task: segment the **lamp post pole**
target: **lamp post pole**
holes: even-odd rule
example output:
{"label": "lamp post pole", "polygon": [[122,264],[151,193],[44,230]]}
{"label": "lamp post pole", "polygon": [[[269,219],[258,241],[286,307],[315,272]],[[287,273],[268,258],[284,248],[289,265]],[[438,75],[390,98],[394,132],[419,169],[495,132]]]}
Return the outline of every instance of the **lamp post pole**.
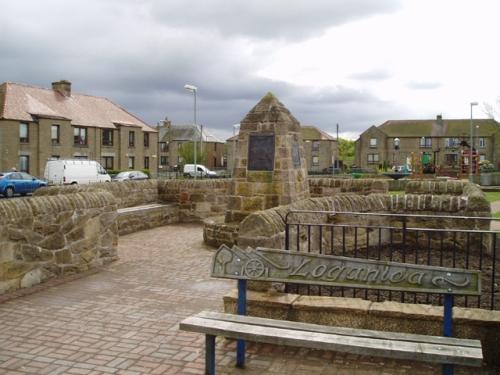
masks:
{"label": "lamp post pole", "polygon": [[470,135],[469,156],[469,181],[473,183],[473,165],[472,167],[473,160],[472,156],[473,152],[473,106],[475,106],[479,104],[476,102],[471,102],[470,105]]}
{"label": "lamp post pole", "polygon": [[[183,87],[187,90],[193,93],[194,101],[194,125],[196,131],[198,129],[197,124],[197,90],[198,88],[193,85],[187,84]],[[194,179],[198,178],[197,177],[197,156],[196,137],[196,133],[193,138],[194,138]]]}

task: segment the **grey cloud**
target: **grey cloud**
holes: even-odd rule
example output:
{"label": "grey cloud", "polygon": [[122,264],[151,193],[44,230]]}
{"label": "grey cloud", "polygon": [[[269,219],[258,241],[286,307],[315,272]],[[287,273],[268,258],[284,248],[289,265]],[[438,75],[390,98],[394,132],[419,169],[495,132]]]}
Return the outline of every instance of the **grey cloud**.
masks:
{"label": "grey cloud", "polygon": [[283,1],[269,0],[236,1],[222,0],[207,0],[188,6],[184,0],[175,0],[166,2],[158,0],[151,3],[151,11],[161,24],[183,28],[187,27],[194,28],[215,30],[225,35],[237,35],[254,38],[293,39],[303,39],[320,34],[328,28],[377,14],[393,12],[399,9],[401,3],[396,0],[380,0],[376,1],[356,0],[316,0],[312,1],[294,0]]}
{"label": "grey cloud", "polygon": [[[370,93],[340,86],[318,92],[311,88],[259,77],[254,74],[266,62],[276,42],[271,40],[254,43],[230,36],[235,34],[261,38],[268,36],[281,38],[298,37],[321,32],[324,28],[370,14],[395,9],[397,2],[391,1],[377,2],[377,6],[358,1],[316,2],[279,2],[274,1],[238,2],[212,0],[190,5],[187,14],[185,2],[95,0],[79,1],[48,0],[40,1],[6,2],[3,6],[4,19],[0,26],[0,51],[0,82],[10,81],[48,87],[53,80],[64,79],[72,80],[74,92],[106,97],[153,125],[167,116],[175,123],[190,123],[192,119],[192,98],[182,87],[187,83],[199,86],[198,99],[199,122],[211,128],[227,130],[233,124],[239,122],[267,91],[274,92],[302,123],[316,125],[327,131],[334,131],[335,123],[340,122],[343,130],[360,131],[380,117],[381,102]],[[395,108],[384,106],[390,114],[385,118],[395,118]],[[355,14],[355,6],[359,7],[359,14]],[[245,17],[237,17],[232,11]]]}
{"label": "grey cloud", "polygon": [[428,81],[430,82],[422,81],[413,81],[407,83],[407,87],[411,89],[420,90],[430,90],[438,88],[442,85],[438,82]]}
{"label": "grey cloud", "polygon": [[391,78],[391,74],[386,70],[382,69],[377,69],[373,70],[354,74],[349,77],[352,79],[366,81],[366,80],[373,81],[378,81],[387,79]]}

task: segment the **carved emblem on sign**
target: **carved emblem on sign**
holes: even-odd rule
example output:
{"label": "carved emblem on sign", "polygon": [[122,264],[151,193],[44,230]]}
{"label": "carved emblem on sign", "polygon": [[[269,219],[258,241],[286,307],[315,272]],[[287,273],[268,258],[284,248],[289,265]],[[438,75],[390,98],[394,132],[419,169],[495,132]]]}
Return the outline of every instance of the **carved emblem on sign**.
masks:
{"label": "carved emblem on sign", "polygon": [[232,249],[224,245],[219,248],[213,259],[211,276],[215,277],[284,282],[299,282],[305,284],[339,286],[416,292],[447,293],[463,295],[479,295],[481,287],[480,271],[428,266],[333,256],[260,248],[243,250],[235,246]]}
{"label": "carved emblem on sign", "polygon": [[248,170],[259,171],[274,171],[274,166],[275,140],[274,135],[260,135],[251,134],[249,137],[248,160]]}

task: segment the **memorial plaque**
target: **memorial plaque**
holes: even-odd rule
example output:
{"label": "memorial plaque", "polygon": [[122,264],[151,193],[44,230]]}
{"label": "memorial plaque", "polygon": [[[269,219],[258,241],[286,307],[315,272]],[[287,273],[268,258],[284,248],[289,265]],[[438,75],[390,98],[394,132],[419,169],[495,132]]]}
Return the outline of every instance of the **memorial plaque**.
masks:
{"label": "memorial plaque", "polygon": [[300,149],[298,143],[293,143],[292,148],[292,155],[293,165],[296,169],[297,168],[301,166],[300,155]]}
{"label": "memorial plaque", "polygon": [[248,161],[248,165],[247,169],[250,171],[274,171],[274,165],[275,141],[274,135],[249,135]]}
{"label": "memorial plaque", "polygon": [[242,250],[235,245],[232,249],[224,245],[219,248],[213,259],[211,276],[215,277],[296,283],[316,285],[336,286],[414,292],[443,293],[462,295],[480,295],[481,287],[481,279],[479,271],[402,263],[323,255],[262,248]]}

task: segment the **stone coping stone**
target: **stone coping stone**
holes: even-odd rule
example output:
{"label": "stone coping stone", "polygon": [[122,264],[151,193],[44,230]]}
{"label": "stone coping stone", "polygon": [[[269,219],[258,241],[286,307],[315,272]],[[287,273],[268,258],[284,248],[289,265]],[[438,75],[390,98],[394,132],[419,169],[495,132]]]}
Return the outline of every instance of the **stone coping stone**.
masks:
{"label": "stone coping stone", "polygon": [[[267,292],[247,291],[247,299],[249,303],[270,306],[277,306],[294,310],[323,312],[327,311],[336,312],[342,311],[354,314],[367,314],[375,316],[425,320],[442,322],[443,314],[443,307],[424,304],[418,304],[402,303],[393,301],[375,302],[364,300],[360,298],[317,296],[303,296],[295,294],[275,292]],[[475,308],[453,307],[453,318],[455,323],[464,323],[476,325],[484,325],[500,327],[500,311]],[[235,289],[224,296],[224,302],[231,302],[237,300],[237,290]]]}
{"label": "stone coping stone", "polygon": [[118,214],[123,213],[131,212],[148,210],[161,208],[170,206],[172,205],[162,204],[157,203],[155,204],[149,204],[131,207],[121,208],[117,210]]}
{"label": "stone coping stone", "polygon": [[[288,293],[269,292],[259,292],[248,290],[247,293],[247,300],[251,301],[257,304],[271,306],[289,308],[300,296],[300,295]],[[223,296],[224,302],[232,302],[238,299],[238,293],[237,289],[233,289],[227,294]]]}

